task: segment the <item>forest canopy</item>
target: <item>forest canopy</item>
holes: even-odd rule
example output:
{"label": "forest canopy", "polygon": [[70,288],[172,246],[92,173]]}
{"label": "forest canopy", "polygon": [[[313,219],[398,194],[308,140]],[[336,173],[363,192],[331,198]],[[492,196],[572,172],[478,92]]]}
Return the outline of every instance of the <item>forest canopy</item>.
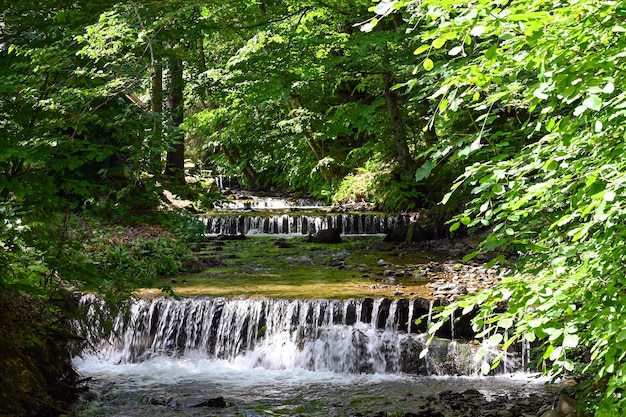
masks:
{"label": "forest canopy", "polygon": [[[53,1],[7,3],[0,15],[0,182],[1,287],[35,292],[39,285],[33,277],[73,273],[57,255],[70,249],[63,226],[53,235],[40,226],[53,222],[63,225],[64,213],[83,211],[121,217],[157,205],[163,187],[184,187],[185,161],[192,160],[201,171],[239,177],[248,187],[306,193],[332,202],[371,201],[388,210],[429,209],[441,221],[447,220],[450,233],[490,231],[479,250],[500,253],[493,262],[515,261],[511,274],[498,288],[459,302],[468,312],[478,305],[485,313],[475,326],[505,348],[523,340],[537,344],[541,365],[554,376],[573,375],[596,415],[624,415],[626,333],[623,329],[626,244],[622,203],[626,196],[624,141],[626,46],[626,5],[617,1],[476,0],[350,1]],[[495,304],[507,300],[507,312],[493,314]]]}

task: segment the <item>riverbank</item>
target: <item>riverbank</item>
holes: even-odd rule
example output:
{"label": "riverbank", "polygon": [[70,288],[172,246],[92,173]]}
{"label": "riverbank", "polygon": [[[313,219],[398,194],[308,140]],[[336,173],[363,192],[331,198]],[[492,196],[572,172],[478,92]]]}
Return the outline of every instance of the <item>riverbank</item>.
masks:
{"label": "riverbank", "polygon": [[73,337],[69,331],[68,317],[58,309],[58,304],[66,304],[70,309],[72,303],[77,304],[68,293],[59,293],[66,298],[57,297],[47,302],[29,296],[0,291],[0,417],[51,417],[70,413],[81,391],[78,387],[79,376],[71,364],[72,356],[78,352],[72,349]]}

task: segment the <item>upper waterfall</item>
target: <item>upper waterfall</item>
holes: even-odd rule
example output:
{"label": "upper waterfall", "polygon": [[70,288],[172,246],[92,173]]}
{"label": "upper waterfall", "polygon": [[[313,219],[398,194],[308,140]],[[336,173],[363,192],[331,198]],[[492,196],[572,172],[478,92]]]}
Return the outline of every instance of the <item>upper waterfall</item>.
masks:
{"label": "upper waterfall", "polygon": [[273,234],[298,234],[302,235],[313,234],[321,230],[331,228],[338,228],[343,235],[370,235],[387,233],[397,226],[407,225],[416,220],[417,214],[402,214],[398,215],[371,213],[295,213],[287,214],[265,213],[252,213],[243,214],[239,213],[227,214],[226,213],[203,217],[206,227],[206,234],[221,234],[230,235],[256,233]]}

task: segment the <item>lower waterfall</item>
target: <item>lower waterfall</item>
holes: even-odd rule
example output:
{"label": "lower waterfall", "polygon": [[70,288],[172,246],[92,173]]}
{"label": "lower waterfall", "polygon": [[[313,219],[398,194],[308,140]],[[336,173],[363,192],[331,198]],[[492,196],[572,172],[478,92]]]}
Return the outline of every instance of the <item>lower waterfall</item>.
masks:
{"label": "lower waterfall", "polygon": [[[119,316],[115,320],[111,337],[94,345],[100,357],[114,363],[137,363],[160,356],[224,360],[245,369],[260,368],[278,370],[304,369],[309,371],[359,374],[368,373],[395,373],[447,375],[471,375],[479,373],[481,363],[474,360],[476,347],[472,343],[437,338],[432,341],[426,355],[420,355],[426,346],[425,322],[418,326],[414,323],[416,319],[427,316],[432,307],[423,300],[356,299],[344,300],[260,299],[236,299],[201,297],[177,300],[169,298],[143,299],[136,301],[132,306],[129,317]],[[502,360],[500,372],[512,372],[519,364],[515,359]],[[92,296],[86,296],[82,302],[95,310],[102,307],[99,300]]]}
{"label": "lower waterfall", "polygon": [[[167,298],[143,299],[135,301],[129,313],[120,315],[114,321],[110,337],[101,340],[93,336],[90,350],[75,358],[75,367],[89,383],[88,399],[77,411],[77,417],[204,417],[208,416],[237,417],[301,416],[314,417],[366,417],[432,415],[458,416],[477,415],[479,407],[517,407],[521,410],[538,409],[545,401],[542,381],[534,380],[523,373],[505,373],[515,369],[517,362],[511,358],[503,361],[502,373],[488,377],[475,376],[481,364],[474,360],[476,348],[471,343],[435,338],[424,358],[420,355],[426,343],[425,322],[432,311],[432,304],[425,300],[355,299],[351,300],[241,299],[199,297],[178,300]],[[90,329],[105,328],[105,323],[97,324],[98,312],[107,306],[95,296],[83,296],[82,303],[91,313]],[[422,316],[426,320],[418,325],[412,321]]]}

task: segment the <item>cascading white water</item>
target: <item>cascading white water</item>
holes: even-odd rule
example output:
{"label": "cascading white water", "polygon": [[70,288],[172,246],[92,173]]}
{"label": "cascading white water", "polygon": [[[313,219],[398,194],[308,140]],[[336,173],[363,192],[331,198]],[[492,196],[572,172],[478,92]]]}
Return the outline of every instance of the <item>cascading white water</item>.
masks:
{"label": "cascading white water", "polygon": [[[84,378],[89,379],[91,391],[99,399],[77,414],[81,417],[136,417],[148,415],[156,417],[197,417],[207,415],[234,416],[303,415],[314,417],[367,415],[379,411],[398,416],[422,406],[424,401],[417,394],[433,394],[445,390],[479,390],[489,397],[541,390],[542,382],[508,374],[491,378],[437,375],[474,375],[481,366],[473,360],[476,348],[468,343],[435,338],[425,358],[419,358],[426,338],[424,327],[406,323],[427,316],[433,305],[424,299],[408,300],[370,299],[348,300],[313,300],[190,298],[179,300],[158,298],[137,300],[124,320],[122,315],[115,320],[111,338],[94,341],[93,350],[75,358],[75,365]],[[84,296],[82,302],[93,314],[90,328],[97,327],[95,312],[107,306],[95,296]],[[205,410],[194,405],[215,397],[225,398],[227,408]]]}
{"label": "cascading white water", "polygon": [[384,234],[398,226],[407,225],[416,220],[417,215],[394,215],[361,213],[347,214],[302,214],[244,215],[240,214],[207,216],[202,218],[206,225],[206,233],[212,235],[222,234],[227,235],[232,235],[253,233],[276,234],[298,234],[302,235],[313,234],[321,230],[331,228],[339,228],[344,235],[365,235]]}
{"label": "cascading white water", "polygon": [[316,200],[303,198],[297,199],[292,198],[288,199],[277,197],[261,197],[253,195],[247,195],[242,198],[234,200],[230,200],[218,203],[218,207],[214,208],[218,211],[233,210],[287,210],[296,208],[301,209],[312,209],[325,207],[324,202]]}
{"label": "cascading white water", "polygon": [[[413,301],[381,299],[339,300],[265,299],[235,299],[202,297],[177,300],[167,298],[145,299],[139,300],[133,305],[128,319],[119,317],[115,320],[112,337],[96,345],[99,357],[113,363],[135,363],[162,356],[226,360],[241,369],[261,368],[279,370],[302,369],[312,371],[355,373],[473,374],[478,372],[480,364],[473,361],[475,348],[470,344],[437,339],[429,346],[429,353],[423,360],[418,356],[425,346],[426,335],[399,330],[411,330],[408,324],[427,312],[422,308],[418,308]],[[101,307],[100,301],[92,296],[85,296],[84,304]]]}

